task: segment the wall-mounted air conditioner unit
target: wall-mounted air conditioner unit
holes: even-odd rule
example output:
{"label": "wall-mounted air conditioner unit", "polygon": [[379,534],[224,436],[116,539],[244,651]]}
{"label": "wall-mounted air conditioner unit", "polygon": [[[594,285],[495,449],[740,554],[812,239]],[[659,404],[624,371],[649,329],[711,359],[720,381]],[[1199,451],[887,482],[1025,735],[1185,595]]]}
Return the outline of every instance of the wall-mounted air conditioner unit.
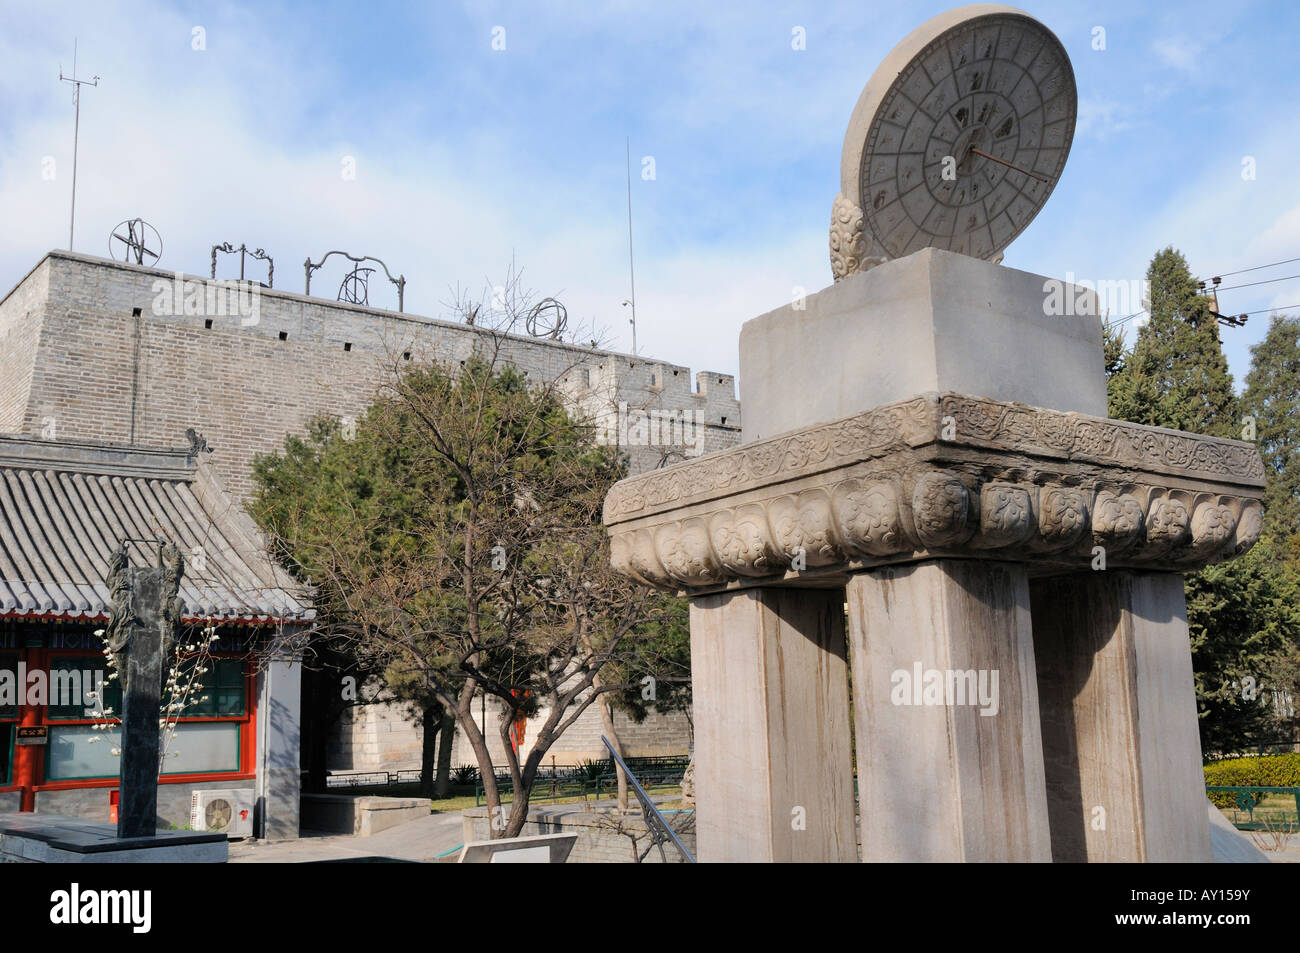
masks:
{"label": "wall-mounted air conditioner unit", "polygon": [[253,829],[253,805],[254,797],[252,789],[210,789],[192,791],[190,829],[197,831],[225,833],[230,837],[251,837]]}

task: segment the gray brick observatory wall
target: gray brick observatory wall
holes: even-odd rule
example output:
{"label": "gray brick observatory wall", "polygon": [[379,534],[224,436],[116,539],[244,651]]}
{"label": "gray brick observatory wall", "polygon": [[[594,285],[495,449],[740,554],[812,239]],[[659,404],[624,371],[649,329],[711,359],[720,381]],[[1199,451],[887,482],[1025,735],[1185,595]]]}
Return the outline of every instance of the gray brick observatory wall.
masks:
{"label": "gray brick observatory wall", "polygon": [[22,431],[30,391],[38,338],[44,319],[51,259],[42,260],[0,304],[0,432],[17,433]]}
{"label": "gray brick observatory wall", "polygon": [[[332,731],[327,751],[328,769],[335,772],[412,770],[421,767],[423,730],[418,720],[411,718],[403,706],[384,702],[376,702],[346,710]],[[684,714],[665,714],[654,711],[639,725],[617,709],[613,716],[624,754],[630,757],[681,755],[688,753],[691,743],[690,726]],[[599,708],[593,704],[562,734],[545,756],[545,765],[573,765],[588,760],[603,760],[609,756],[600,739],[604,731]],[[494,765],[505,765],[508,761],[497,731],[501,714],[496,701],[487,705],[487,741]],[[476,756],[459,726],[454,734],[452,766],[476,764]],[[525,746],[531,748],[543,715],[529,721],[525,734]],[[476,704],[475,719],[478,724],[479,710]]]}
{"label": "gray brick observatory wall", "polygon": [[[485,334],[466,325],[261,289],[259,323],[245,327],[238,316],[155,314],[155,281],[175,279],[174,273],[63,252],[50,252],[0,303],[0,431],[62,438],[166,446],[183,445],[185,428],[196,427],[216,450],[213,460],[231,493],[240,499],[249,492],[253,456],[279,449],[288,433],[303,433],[312,416],[354,417],[371,403],[391,361],[433,359],[458,362],[485,345]],[[697,412],[706,423],[705,450],[718,449],[739,442],[740,410],[732,376],[701,371],[692,389],[689,368],[627,355],[512,335],[503,349],[504,357],[534,378],[563,379],[574,405],[588,408],[625,402],[632,408],[648,407]],[[656,447],[629,447],[634,472],[657,466],[663,454]],[[207,287],[206,279],[184,276]]]}

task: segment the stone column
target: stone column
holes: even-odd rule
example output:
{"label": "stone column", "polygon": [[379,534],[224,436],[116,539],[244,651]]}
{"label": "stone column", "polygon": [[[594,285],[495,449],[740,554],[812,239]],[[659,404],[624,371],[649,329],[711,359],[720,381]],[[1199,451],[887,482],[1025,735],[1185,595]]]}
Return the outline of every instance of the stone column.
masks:
{"label": "stone column", "polygon": [[300,734],[302,661],[287,652],[268,660],[259,675],[258,775],[256,785],[258,801],[258,831],[260,837],[273,840],[298,838],[299,834],[301,773]]}
{"label": "stone column", "polygon": [[1047,861],[1051,858],[1027,576],[1023,565],[967,560],[934,560],[852,575],[848,589],[860,805],[864,861]]}
{"label": "stone column", "polygon": [[1063,575],[1034,581],[1030,586],[1054,861],[1172,862],[1209,862],[1211,855],[1182,575],[1113,570]]}
{"label": "stone column", "polygon": [[842,590],[769,588],[704,596],[692,600],[690,619],[695,721],[695,771],[698,853],[700,861],[756,861],[855,862],[857,858],[848,720],[849,712]]}

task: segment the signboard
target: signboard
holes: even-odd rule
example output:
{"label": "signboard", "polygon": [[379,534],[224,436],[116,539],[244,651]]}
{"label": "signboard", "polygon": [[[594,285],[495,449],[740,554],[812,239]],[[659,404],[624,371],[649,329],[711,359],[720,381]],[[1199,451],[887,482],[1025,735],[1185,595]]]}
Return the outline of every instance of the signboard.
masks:
{"label": "signboard", "polygon": [[15,741],[16,745],[46,745],[48,740],[48,726],[18,726]]}

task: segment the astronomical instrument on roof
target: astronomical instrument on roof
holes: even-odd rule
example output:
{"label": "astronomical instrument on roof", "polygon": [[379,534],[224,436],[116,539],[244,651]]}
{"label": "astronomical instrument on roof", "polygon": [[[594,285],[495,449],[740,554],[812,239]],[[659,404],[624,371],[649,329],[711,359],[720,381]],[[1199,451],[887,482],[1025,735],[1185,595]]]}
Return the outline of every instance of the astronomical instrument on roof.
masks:
{"label": "astronomical instrument on roof", "polygon": [[558,340],[567,326],[567,310],[563,304],[556,299],[548,297],[538,302],[530,311],[526,317],[525,324],[528,334],[535,337],[543,337]]}
{"label": "astronomical instrument on roof", "polygon": [[141,265],[155,265],[160,258],[162,250],[162,241],[157,229],[139,217],[119,223],[110,233],[109,246],[110,255],[114,260]]}

